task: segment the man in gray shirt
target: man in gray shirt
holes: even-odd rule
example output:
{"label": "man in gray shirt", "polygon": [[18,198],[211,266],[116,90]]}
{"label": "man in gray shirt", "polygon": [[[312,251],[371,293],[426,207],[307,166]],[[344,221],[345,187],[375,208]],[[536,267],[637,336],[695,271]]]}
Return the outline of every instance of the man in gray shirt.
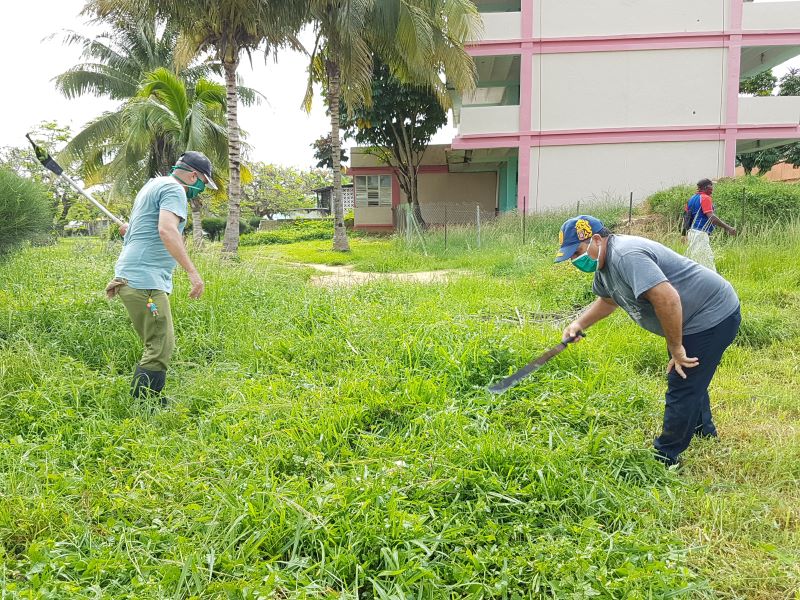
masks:
{"label": "man in gray shirt", "polygon": [[735,338],[741,321],[739,300],[730,283],[714,272],[656,242],[636,236],[612,235],[597,218],[582,214],[565,222],[560,231],[560,249],[554,261],[559,262],[570,259],[578,270],[594,274],[593,291],[598,297],[579,317],[564,330],[564,339],[572,338],[621,307],[642,328],[666,338],[670,359],[667,369],[668,385],[662,433],[654,442],[658,458],[668,465],[677,464],[679,455],[688,447],[693,435],[716,437],[717,433],[711,415],[708,387],[725,350]]}

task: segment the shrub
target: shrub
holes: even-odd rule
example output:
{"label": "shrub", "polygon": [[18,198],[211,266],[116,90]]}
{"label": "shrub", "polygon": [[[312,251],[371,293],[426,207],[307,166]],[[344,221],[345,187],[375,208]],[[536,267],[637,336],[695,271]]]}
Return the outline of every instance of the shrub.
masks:
{"label": "shrub", "polygon": [[307,240],[330,239],[333,235],[333,219],[317,219],[299,220],[288,223],[275,230],[258,232],[242,236],[239,245],[246,246],[276,244],[287,244]]}
{"label": "shrub", "polygon": [[43,186],[29,179],[23,178],[6,169],[0,169],[0,255],[9,252],[23,243],[45,235],[51,229],[54,215],[51,199]]}
{"label": "shrub", "polygon": [[220,238],[226,227],[226,219],[218,217],[210,217],[201,220],[202,228],[208,235],[211,240],[216,240]]}
{"label": "shrub", "polygon": [[[715,186],[713,197],[716,211],[722,219],[737,226],[745,225],[768,225],[800,217],[800,185],[791,183],[768,181],[762,178],[753,176],[720,180]],[[678,223],[685,204],[696,191],[694,186],[676,186],[651,195],[648,201],[653,212],[663,215],[671,222]]]}
{"label": "shrub", "polygon": [[261,219],[261,218],[257,216],[252,216],[248,221],[249,227],[250,225],[251,230],[256,231],[257,231],[260,225]]}

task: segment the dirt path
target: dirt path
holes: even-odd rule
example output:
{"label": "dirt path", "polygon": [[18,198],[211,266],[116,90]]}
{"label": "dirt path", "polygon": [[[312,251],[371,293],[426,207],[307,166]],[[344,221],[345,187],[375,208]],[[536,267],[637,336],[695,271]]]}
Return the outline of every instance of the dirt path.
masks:
{"label": "dirt path", "polygon": [[325,287],[352,286],[370,282],[384,280],[398,282],[425,283],[438,283],[447,282],[452,276],[459,275],[460,271],[444,270],[422,272],[400,273],[384,273],[355,271],[351,265],[339,266],[332,266],[321,264],[303,264],[302,266],[315,269],[322,273],[312,277],[310,281],[313,285]]}

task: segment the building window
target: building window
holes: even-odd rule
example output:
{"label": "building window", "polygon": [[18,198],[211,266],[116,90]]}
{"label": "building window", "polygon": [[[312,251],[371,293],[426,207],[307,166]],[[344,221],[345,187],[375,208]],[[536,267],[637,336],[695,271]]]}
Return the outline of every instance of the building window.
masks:
{"label": "building window", "polygon": [[368,175],[368,176],[355,176],[356,198],[356,207],[360,208],[371,207],[392,207],[392,186],[391,175]]}

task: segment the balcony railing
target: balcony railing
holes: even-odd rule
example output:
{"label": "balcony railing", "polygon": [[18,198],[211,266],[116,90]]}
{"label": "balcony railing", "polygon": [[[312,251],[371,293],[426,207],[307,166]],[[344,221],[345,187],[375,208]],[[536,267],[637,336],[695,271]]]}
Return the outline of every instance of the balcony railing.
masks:
{"label": "balcony railing", "polygon": [[509,105],[507,106],[462,106],[460,113],[459,135],[514,133],[519,132],[519,105]]}
{"label": "balcony railing", "polygon": [[483,32],[478,34],[477,39],[470,41],[475,42],[482,42],[512,40],[521,38],[521,12],[486,12],[488,13],[480,13],[483,21]]}
{"label": "balcony railing", "polygon": [[742,26],[744,30],[773,30],[800,29],[800,0],[790,2],[745,2],[743,7]]}
{"label": "balcony railing", "polygon": [[800,97],[784,96],[771,96],[769,97],[743,97],[739,99],[739,123],[745,125],[764,125],[787,124],[795,125],[800,124]]}

